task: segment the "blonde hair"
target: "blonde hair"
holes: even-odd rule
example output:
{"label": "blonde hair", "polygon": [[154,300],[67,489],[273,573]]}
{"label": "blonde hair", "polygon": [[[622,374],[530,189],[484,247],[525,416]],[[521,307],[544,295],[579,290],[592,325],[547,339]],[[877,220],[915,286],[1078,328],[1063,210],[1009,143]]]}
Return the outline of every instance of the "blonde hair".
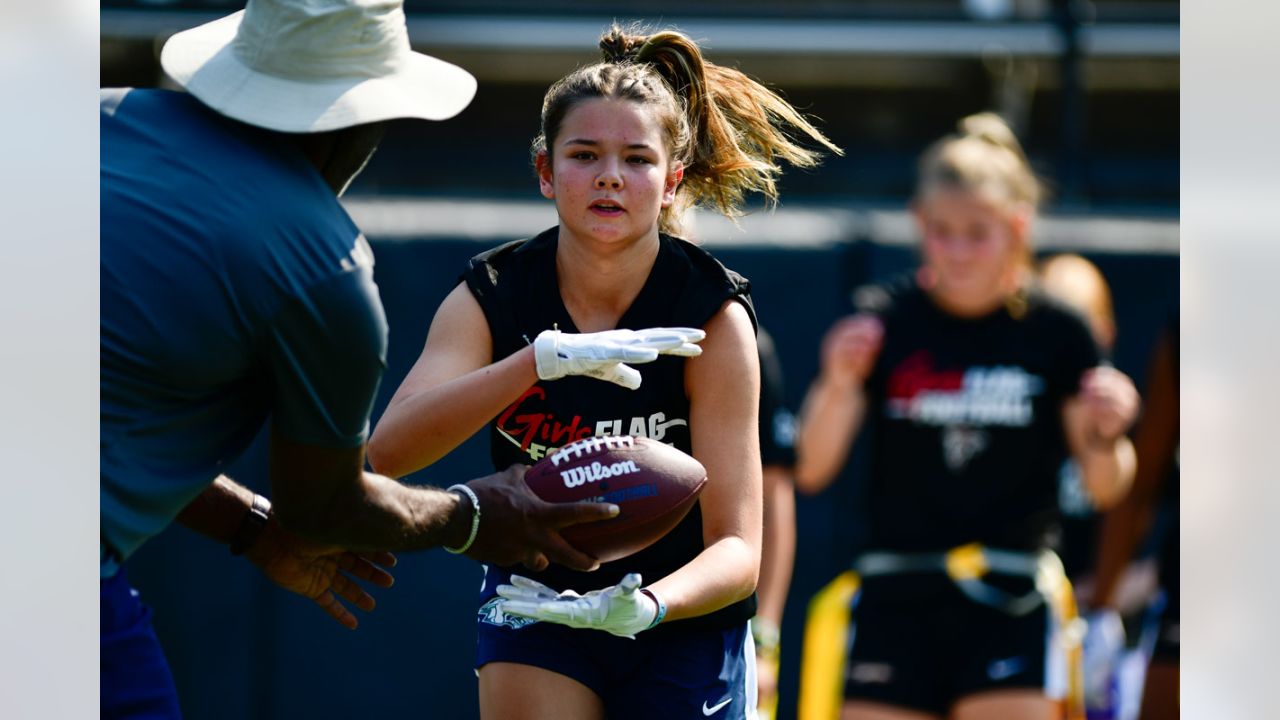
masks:
{"label": "blonde hair", "polygon": [[664,208],[659,217],[659,230],[670,233],[679,232],[678,216],[689,206],[706,206],[726,216],[738,217],[747,192],[761,192],[769,206],[776,204],[781,160],[802,168],[818,165],[821,155],[794,142],[787,131],[797,131],[838,155],[844,153],[783,98],[739,71],[705,61],[697,44],[683,33],[669,30],[644,35],[638,28],[625,29],[615,24],[603,35],[599,43],[605,61],[579,69],[551,85],[543,101],[540,133],[531,146],[535,161],[553,143],[569,111],[580,101],[597,98],[623,99],[656,107],[673,161],[683,164],[684,175],[672,207]]}
{"label": "blonde hair", "polygon": [[973,192],[991,201],[1003,204],[1023,204],[1034,210],[1042,200],[1043,190],[1042,185],[1032,170],[1021,145],[1007,123],[995,113],[983,112],[962,118],[958,124],[958,132],[938,140],[925,151],[920,160],[916,195],[917,201],[936,189],[960,189]]}

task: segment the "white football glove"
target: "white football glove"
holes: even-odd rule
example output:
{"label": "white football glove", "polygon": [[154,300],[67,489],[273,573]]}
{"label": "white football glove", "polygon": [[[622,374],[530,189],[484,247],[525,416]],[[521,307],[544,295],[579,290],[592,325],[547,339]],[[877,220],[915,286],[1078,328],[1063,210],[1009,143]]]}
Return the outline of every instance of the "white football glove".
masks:
{"label": "white football glove", "polygon": [[578,334],[549,330],[541,332],[533,342],[538,375],[541,380],[553,380],[569,375],[581,375],[611,382],[633,390],[641,386],[641,374],[624,363],[642,363],[654,361],[660,354],[694,357],[701,354],[701,348],[695,344],[705,338],[705,331],[693,328],[650,328],[643,330],[617,330]]}
{"label": "white football glove", "polygon": [[580,595],[572,590],[559,593],[536,581],[516,575],[511,576],[512,585],[498,585],[497,592],[504,600],[501,605],[504,613],[557,623],[575,628],[602,630],[621,637],[634,638],[635,634],[652,627],[659,616],[659,605],[648,593],[639,591],[642,575],[630,572],[617,585]]}

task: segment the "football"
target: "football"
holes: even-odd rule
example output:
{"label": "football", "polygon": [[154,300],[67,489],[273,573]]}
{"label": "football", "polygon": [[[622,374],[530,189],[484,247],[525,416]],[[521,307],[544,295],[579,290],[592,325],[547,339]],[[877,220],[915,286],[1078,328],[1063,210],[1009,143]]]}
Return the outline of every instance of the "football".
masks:
{"label": "football", "polygon": [[675,448],[649,438],[625,436],[601,436],[574,442],[545,457],[527,471],[524,481],[544,501],[558,503],[583,501],[610,502],[620,506],[620,515],[607,520],[568,526],[561,531],[562,536],[575,547],[594,556],[603,563],[623,558],[649,546],[674,528],[692,508],[707,480],[706,470],[699,461]]}

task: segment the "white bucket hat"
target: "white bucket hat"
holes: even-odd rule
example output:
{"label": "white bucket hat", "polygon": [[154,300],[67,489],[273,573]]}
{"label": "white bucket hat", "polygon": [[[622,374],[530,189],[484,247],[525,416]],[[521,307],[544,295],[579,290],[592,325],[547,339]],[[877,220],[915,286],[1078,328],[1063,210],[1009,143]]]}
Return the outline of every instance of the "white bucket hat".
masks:
{"label": "white bucket hat", "polygon": [[476,79],[460,67],[410,49],[402,0],[249,0],[245,10],[172,36],[161,50],[161,65],[171,78],[206,105],[227,116],[260,127],[286,132],[319,132],[395,118],[447,119],[459,113],[471,101],[476,89]]}

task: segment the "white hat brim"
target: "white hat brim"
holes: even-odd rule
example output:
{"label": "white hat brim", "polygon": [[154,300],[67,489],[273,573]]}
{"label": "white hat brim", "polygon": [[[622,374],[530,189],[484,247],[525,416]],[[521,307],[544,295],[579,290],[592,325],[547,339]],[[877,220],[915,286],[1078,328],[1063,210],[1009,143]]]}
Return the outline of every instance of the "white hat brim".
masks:
{"label": "white hat brim", "polygon": [[166,73],[200,101],[220,113],[249,124],[278,131],[300,133],[325,131],[396,118],[447,119],[458,114],[469,104],[476,91],[476,78],[460,67],[418,52],[405,53],[403,61],[393,72],[376,78],[354,77],[316,81],[283,78],[256,71],[240,61],[230,47],[245,11],[240,11],[226,17],[173,35],[161,50],[161,64]]}

